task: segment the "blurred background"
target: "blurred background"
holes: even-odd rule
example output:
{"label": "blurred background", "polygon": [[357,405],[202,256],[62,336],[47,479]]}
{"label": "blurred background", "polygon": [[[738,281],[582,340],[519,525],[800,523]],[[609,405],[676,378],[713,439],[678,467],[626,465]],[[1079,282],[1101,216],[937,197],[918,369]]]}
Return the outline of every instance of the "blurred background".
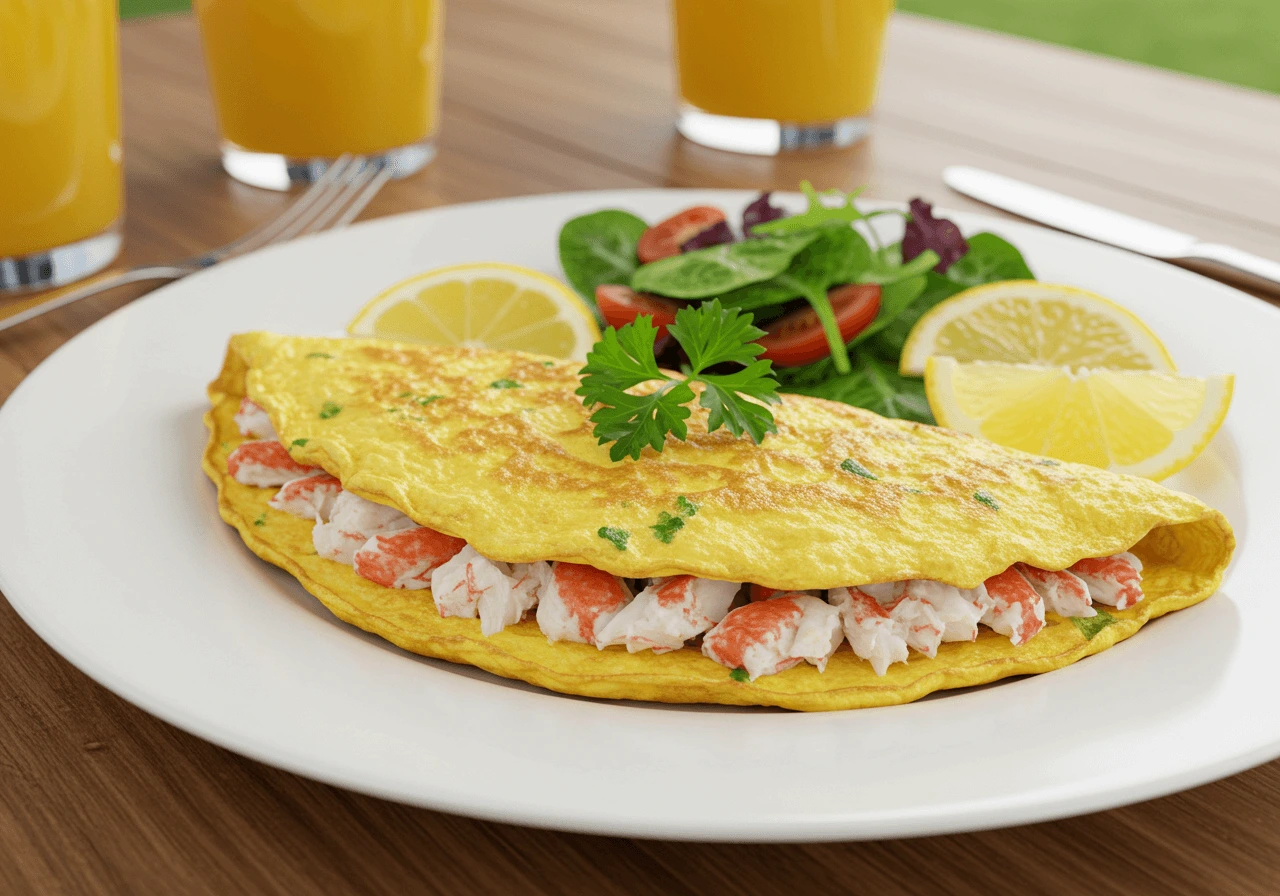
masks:
{"label": "blurred background", "polygon": [[[1041,40],[1280,94],[1280,64],[1275,37],[1280,33],[1280,0],[898,0],[899,10]],[[120,0],[121,15],[126,17],[187,10],[191,0]]]}

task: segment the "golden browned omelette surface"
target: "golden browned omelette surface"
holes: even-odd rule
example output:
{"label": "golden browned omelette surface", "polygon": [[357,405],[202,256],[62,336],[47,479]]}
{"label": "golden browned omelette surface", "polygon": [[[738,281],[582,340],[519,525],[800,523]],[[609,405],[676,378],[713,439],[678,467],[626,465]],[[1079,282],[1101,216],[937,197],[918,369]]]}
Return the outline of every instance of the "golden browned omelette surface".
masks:
{"label": "golden browned omelette surface", "polygon": [[[790,395],[775,413],[780,431],[757,446],[724,432],[705,433],[705,415],[695,411],[687,443],[669,440],[663,452],[614,463],[594,438],[577,395],[576,365],[510,353],[252,333],[233,337],[223,372],[211,386],[210,439],[203,466],[218,486],[220,512],[259,556],[290,571],[339,617],[417,653],[468,664],[566,693],[659,701],[773,705],[799,709],[836,709],[907,702],[935,690],[1058,668],[1132,635],[1147,620],[1202,600],[1215,591],[1235,545],[1225,518],[1195,499],[1143,480],[1076,465],[1053,464],[942,429],[886,419],[845,405]],[[226,456],[242,440],[231,418],[245,394],[265,408],[296,461],[321,466],[363,497],[395,506],[419,523],[464,538],[485,556],[504,561],[562,560],[589,564],[629,578],[678,573],[799,590],[924,577],[970,588],[1019,560],[1050,569],[1131,548],[1143,560],[1145,600],[1128,611],[1104,611],[1097,620],[1065,620],[1049,612],[1045,629],[1022,648],[985,629],[976,642],[943,644],[934,660],[915,654],[880,678],[844,644],[822,674],[808,664],[747,684],[691,647],[663,655],[548,641],[530,619],[485,639],[476,620],[440,618],[428,591],[394,591],[359,578],[351,567],[319,558],[311,545],[311,523],[267,507],[272,490],[240,485],[226,474]]]}

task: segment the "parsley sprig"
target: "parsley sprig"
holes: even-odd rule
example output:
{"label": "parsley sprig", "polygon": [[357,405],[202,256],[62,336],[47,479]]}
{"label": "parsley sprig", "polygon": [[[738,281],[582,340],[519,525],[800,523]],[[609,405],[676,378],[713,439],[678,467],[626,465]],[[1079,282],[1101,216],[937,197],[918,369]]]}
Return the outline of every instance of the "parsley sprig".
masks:
{"label": "parsley sprig", "polygon": [[[768,432],[776,432],[775,420],[766,405],[780,402],[771,362],[756,358],[764,349],[754,342],[765,333],[753,325],[753,315],[722,307],[717,299],[681,309],[667,330],[690,358],[687,379],[674,379],[659,369],[653,354],[657,331],[650,316],[642,316],[618,329],[608,328],[589,354],[578,393],[586,407],[600,406],[590,417],[599,444],[612,443],[609,456],[616,462],[627,456],[638,460],[645,445],[662,452],[668,432],[684,441],[695,393],[691,386],[695,381],[704,387],[698,401],[709,413],[707,427],[710,433],[724,426],[737,437],[746,432],[757,445]],[[633,395],[625,390],[653,380],[662,381],[662,386],[647,395]],[[724,363],[739,363],[743,368],[727,373],[707,373],[709,369]]]}

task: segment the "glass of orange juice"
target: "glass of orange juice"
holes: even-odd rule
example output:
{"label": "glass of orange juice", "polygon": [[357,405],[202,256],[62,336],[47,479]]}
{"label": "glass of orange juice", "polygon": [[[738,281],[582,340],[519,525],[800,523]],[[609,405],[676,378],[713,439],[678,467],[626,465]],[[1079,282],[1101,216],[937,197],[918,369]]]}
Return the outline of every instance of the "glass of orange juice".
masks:
{"label": "glass of orange juice", "polygon": [[120,248],[119,222],[123,207],[116,0],[0,0],[0,291],[26,290],[68,283],[107,266]]}
{"label": "glass of orange juice", "polygon": [[687,139],[719,149],[766,155],[793,149],[852,144],[866,135],[875,95],[883,41],[894,0],[672,0],[678,77],[681,100],[678,129]]}
{"label": "glass of orange juice", "polygon": [[233,177],[259,186],[286,189],[294,182],[314,180],[334,157],[347,153],[363,155],[390,167],[395,177],[421,170],[435,155],[434,139],[439,117],[442,0],[194,0],[223,141],[223,166]]}

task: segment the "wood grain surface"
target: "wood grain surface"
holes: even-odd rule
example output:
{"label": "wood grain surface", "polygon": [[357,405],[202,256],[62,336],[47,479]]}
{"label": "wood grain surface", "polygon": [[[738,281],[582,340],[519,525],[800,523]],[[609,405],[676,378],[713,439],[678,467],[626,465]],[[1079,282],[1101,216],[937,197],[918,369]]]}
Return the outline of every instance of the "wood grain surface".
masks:
{"label": "wood grain surface", "polygon": [[[886,842],[797,846],[704,845],[569,835],[475,821],[396,805],[306,780],[224,751],[153,719],[94,683],[50,650],[0,601],[0,893],[378,893],[818,893],[1273,894],[1280,891],[1280,762],[1175,796],[1091,816],[993,832]],[[364,216],[516,194],[654,185],[792,188],[804,176],[825,187],[871,184],[870,195],[899,199],[923,193],[952,208],[979,207],[943,188],[938,174],[945,164],[977,164],[1265,255],[1280,255],[1280,99],[1005,37],[902,16],[893,27],[875,133],[858,148],[777,159],[736,156],[696,147],[675,137],[668,28],[663,0],[451,0],[446,31],[446,85],[440,157],[426,172],[386,187]],[[161,262],[219,245],[280,211],[288,197],[234,184],[217,167],[215,128],[193,21],[179,17],[126,23],[122,36],[127,182],[126,263]],[[0,333],[0,400],[66,339],[138,294],[127,287]]]}

